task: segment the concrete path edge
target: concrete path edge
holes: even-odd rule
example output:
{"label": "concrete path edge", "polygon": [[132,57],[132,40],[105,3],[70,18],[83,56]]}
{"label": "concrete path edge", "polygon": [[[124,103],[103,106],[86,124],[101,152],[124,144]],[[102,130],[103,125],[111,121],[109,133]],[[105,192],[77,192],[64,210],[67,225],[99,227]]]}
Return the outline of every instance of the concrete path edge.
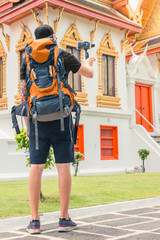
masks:
{"label": "concrete path edge", "polygon": [[[74,209],[70,209],[69,211],[70,217],[74,219],[79,218],[101,215],[113,212],[117,212],[121,211],[130,210],[137,208],[141,208],[155,206],[160,206],[160,197],[156,197],[156,198],[143,199],[120,202],[119,202],[108,204],[95,206],[80,208]],[[10,218],[0,219],[0,232],[12,230],[21,228],[26,227],[30,220],[30,216],[26,216],[22,217],[18,217]],[[57,212],[53,212],[45,213],[41,214],[41,224],[47,223],[58,222],[59,214],[60,216],[60,211],[55,211]]]}

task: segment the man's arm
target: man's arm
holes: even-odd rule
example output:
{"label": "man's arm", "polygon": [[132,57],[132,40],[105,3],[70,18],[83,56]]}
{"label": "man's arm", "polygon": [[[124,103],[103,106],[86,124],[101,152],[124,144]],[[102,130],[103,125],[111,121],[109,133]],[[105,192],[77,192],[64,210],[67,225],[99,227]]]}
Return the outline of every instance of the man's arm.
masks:
{"label": "man's arm", "polygon": [[20,96],[21,98],[20,99],[21,103],[27,102],[28,98],[27,84],[25,80],[21,80],[20,85]]}
{"label": "man's arm", "polygon": [[[22,65],[20,69],[20,97],[21,97],[20,99],[21,103],[27,102],[28,100],[28,94],[27,83],[25,79],[26,77],[26,70],[27,66],[26,59],[24,59],[22,63]],[[26,127],[26,134],[29,139],[28,134],[28,124],[27,117],[24,117],[24,119]]]}
{"label": "man's arm", "polygon": [[27,101],[28,95],[27,87],[26,76],[27,65],[26,58],[24,58],[21,65],[20,70],[20,89],[21,103],[23,103]]}
{"label": "man's arm", "polygon": [[93,61],[92,58],[89,58],[85,60],[84,63],[83,63],[78,71],[78,74],[88,78],[93,78],[94,74],[94,71],[92,65],[93,65]]}
{"label": "man's arm", "polygon": [[[27,84],[25,80],[21,80],[20,85],[20,98],[21,96],[20,100],[22,104],[23,103],[27,102],[28,98],[28,95]],[[27,138],[29,138],[28,133],[28,124],[27,117],[23,116],[25,117],[23,117],[25,122],[26,128],[26,132]]]}
{"label": "man's arm", "polygon": [[75,56],[65,51],[64,50],[61,54],[62,58],[63,57],[65,69],[68,74],[71,70],[74,74],[77,73],[88,78],[92,78],[94,74],[94,72],[92,66],[93,62],[93,58],[88,58],[87,61],[86,59],[82,65]]}
{"label": "man's arm", "polygon": [[[20,85],[20,95],[21,99],[20,97],[20,102],[23,103],[27,102],[28,98],[28,95],[27,84],[25,80],[21,80]],[[29,139],[28,132],[28,124],[27,117],[23,116],[25,117],[23,117],[25,122],[26,128],[26,134],[28,139]]]}

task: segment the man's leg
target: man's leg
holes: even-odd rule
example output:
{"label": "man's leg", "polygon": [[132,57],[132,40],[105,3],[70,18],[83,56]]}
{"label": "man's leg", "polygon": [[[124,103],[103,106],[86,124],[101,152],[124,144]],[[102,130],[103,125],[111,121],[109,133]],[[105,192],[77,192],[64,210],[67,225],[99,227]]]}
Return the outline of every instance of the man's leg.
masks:
{"label": "man's leg", "polygon": [[56,164],[57,170],[58,170],[59,182],[59,190],[60,198],[61,214],[61,218],[66,218],[64,219],[68,220],[68,212],[70,199],[71,185],[71,176],[70,167],[70,163],[63,163],[59,164]]}
{"label": "man's leg", "polygon": [[38,212],[40,196],[41,186],[41,178],[44,167],[44,164],[32,164],[31,166],[29,178],[29,182],[28,186],[29,192],[30,205],[31,209],[31,221],[34,220],[39,220],[39,216]]}

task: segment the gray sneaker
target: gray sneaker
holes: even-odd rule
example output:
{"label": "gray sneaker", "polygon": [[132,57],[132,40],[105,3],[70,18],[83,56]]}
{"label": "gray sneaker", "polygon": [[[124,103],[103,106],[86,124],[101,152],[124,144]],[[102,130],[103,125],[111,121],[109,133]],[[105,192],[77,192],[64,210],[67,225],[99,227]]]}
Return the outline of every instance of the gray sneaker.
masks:
{"label": "gray sneaker", "polygon": [[31,222],[30,223],[26,229],[28,233],[29,232],[31,234],[39,234],[40,232],[40,221],[38,220],[34,220]]}
{"label": "gray sneaker", "polygon": [[77,224],[71,220],[71,219],[70,217],[67,221],[65,218],[60,218],[59,221],[59,226],[58,230],[59,232],[63,232],[70,231],[77,228]]}

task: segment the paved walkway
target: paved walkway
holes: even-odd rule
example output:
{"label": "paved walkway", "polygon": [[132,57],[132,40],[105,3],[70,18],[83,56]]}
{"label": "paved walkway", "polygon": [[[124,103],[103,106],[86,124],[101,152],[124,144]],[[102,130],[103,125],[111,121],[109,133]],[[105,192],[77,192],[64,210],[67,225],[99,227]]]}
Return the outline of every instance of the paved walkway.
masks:
{"label": "paved walkway", "polygon": [[13,218],[0,220],[0,239],[11,240],[11,239],[20,240],[62,240],[66,239],[75,240],[107,240],[105,239],[114,240],[160,240],[160,198],[155,198],[151,199],[139,200],[98,206],[79,209],[75,209],[70,211],[70,215],[78,224],[78,229],[67,233],[60,233],[56,230],[58,226],[57,219],[59,216],[59,212],[42,214],[41,219],[41,227],[42,233],[38,235],[30,235],[26,232],[25,228],[28,223],[30,217],[28,215],[27,217]]}

